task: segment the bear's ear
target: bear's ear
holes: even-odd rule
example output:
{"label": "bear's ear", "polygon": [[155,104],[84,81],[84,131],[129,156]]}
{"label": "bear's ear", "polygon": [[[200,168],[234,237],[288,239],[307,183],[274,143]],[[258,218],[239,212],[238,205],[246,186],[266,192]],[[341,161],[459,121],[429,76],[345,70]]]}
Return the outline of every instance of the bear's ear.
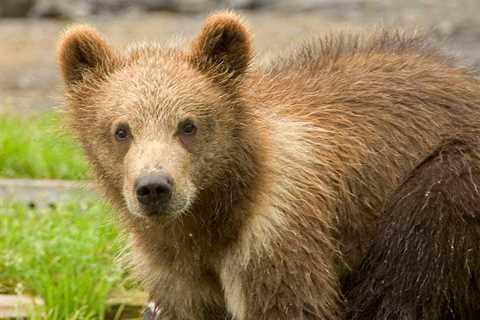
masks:
{"label": "bear's ear", "polygon": [[66,84],[68,85],[75,81],[82,80],[87,72],[98,72],[106,74],[112,71],[118,62],[118,59],[113,50],[93,28],[85,25],[77,25],[69,28],[64,34],[59,42],[57,53],[57,59],[60,69],[61,74]]}
{"label": "bear's ear", "polygon": [[191,62],[199,69],[206,72],[215,71],[226,75],[230,78],[236,78],[245,72],[250,62],[252,54],[250,33],[242,22],[239,16],[229,12],[212,14],[206,21],[200,33],[193,43],[191,54]]}

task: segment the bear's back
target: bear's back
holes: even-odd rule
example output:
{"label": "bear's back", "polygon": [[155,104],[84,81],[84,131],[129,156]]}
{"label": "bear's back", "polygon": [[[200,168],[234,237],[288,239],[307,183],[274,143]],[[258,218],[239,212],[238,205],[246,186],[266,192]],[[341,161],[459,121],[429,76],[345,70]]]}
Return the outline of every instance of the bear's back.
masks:
{"label": "bear's back", "polygon": [[313,181],[309,185],[322,184],[308,192],[327,192],[335,213],[344,254],[348,256],[353,264],[363,255],[364,246],[371,234],[384,202],[402,179],[444,137],[467,128],[477,129],[480,122],[480,88],[478,79],[466,68],[456,66],[455,61],[442,54],[421,37],[409,36],[394,32],[382,32],[369,36],[332,36],[310,42],[292,54],[275,59],[258,74],[254,73],[244,89],[246,98],[257,112],[271,124],[273,132],[269,135],[278,136],[276,158],[285,158],[284,167],[291,166],[286,172],[292,172],[293,179]]}

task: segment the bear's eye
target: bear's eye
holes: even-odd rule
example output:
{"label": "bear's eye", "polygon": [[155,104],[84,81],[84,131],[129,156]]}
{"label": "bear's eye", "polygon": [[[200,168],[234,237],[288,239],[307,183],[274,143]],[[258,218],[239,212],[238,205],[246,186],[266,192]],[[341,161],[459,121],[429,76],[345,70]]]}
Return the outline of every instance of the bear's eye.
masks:
{"label": "bear's eye", "polygon": [[122,125],[118,127],[117,127],[114,134],[116,140],[120,142],[122,142],[127,140],[130,138],[130,134],[129,129],[127,125]]}
{"label": "bear's eye", "polygon": [[179,127],[179,133],[181,134],[190,136],[195,134],[197,129],[196,127],[191,120],[187,120],[183,122],[182,122]]}

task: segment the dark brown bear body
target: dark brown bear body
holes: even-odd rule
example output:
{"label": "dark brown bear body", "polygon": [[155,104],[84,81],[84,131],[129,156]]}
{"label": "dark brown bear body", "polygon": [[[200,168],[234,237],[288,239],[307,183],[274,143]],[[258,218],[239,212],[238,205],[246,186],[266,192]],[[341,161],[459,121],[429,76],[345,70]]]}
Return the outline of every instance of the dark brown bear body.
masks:
{"label": "dark brown bear body", "polygon": [[60,43],[59,62],[66,85],[66,95],[71,125],[79,137],[99,184],[118,211],[130,234],[133,245],[133,263],[145,282],[157,307],[158,319],[194,320],[205,319],[337,319],[343,316],[340,283],[363,259],[384,204],[401,181],[439,142],[442,136],[467,126],[474,128],[479,125],[480,83],[468,70],[456,66],[421,40],[394,33],[379,33],[372,36],[335,36],[313,42],[286,57],[280,57],[270,65],[251,67],[250,35],[236,15],[226,13],[210,16],[198,37],[188,46],[161,47],[154,45],[140,45],[125,54],[116,53],[92,28],[81,26],[68,30]]}
{"label": "dark brown bear body", "polygon": [[378,231],[360,269],[356,270],[346,286],[348,315],[347,319],[356,320],[405,319],[480,319],[480,281],[478,277],[480,269],[480,192],[480,137],[475,133],[451,137],[440,143],[433,153],[418,165],[400,186],[386,205],[386,209],[379,223]]}

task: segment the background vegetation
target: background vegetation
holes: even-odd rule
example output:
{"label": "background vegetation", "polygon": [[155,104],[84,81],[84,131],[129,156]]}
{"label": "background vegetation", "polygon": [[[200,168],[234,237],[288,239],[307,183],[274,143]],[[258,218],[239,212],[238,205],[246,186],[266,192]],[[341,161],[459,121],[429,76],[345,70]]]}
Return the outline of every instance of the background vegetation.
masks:
{"label": "background vegetation", "polygon": [[59,114],[52,112],[37,114],[32,114],[25,116],[12,113],[6,113],[0,114],[0,177],[7,178],[61,179],[87,179],[87,165],[75,141],[61,127]]}
{"label": "background vegetation", "polygon": [[[0,200],[0,294],[25,294],[42,298],[45,304],[31,315],[33,319],[105,319],[107,312],[107,300],[112,291],[126,290],[134,285],[117,259],[119,253],[125,244],[114,222],[109,208],[96,199],[89,199],[84,194],[81,198],[73,198],[69,203],[60,203],[51,208],[31,208],[23,204]],[[40,114],[32,114],[26,117],[9,113],[0,115],[0,178],[67,179],[87,179],[87,167],[76,142],[62,131],[58,114],[51,112]],[[116,318],[113,314],[108,318]]]}

